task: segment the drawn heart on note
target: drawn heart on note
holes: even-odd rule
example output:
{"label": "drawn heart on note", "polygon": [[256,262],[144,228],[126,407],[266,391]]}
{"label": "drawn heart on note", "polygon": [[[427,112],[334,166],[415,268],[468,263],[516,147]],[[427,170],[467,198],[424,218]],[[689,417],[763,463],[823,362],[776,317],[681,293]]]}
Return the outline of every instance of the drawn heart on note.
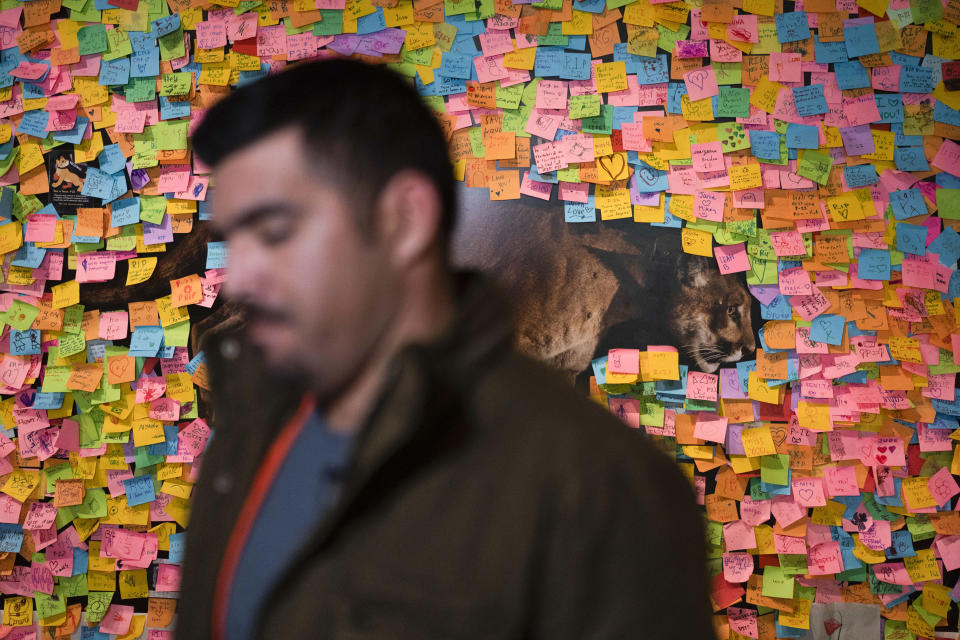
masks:
{"label": "drawn heart on note", "polygon": [[623,174],[626,168],[626,160],[622,154],[615,154],[610,156],[605,156],[598,159],[598,163],[603,170],[608,174],[611,180],[615,180],[623,178]]}
{"label": "drawn heart on note", "polygon": [[837,629],[839,629],[842,625],[840,621],[833,618],[824,621],[824,629],[828,636],[833,634]]}
{"label": "drawn heart on note", "polygon": [[877,449],[880,453],[885,453],[887,450],[887,446],[878,446]]}
{"label": "drawn heart on note", "polygon": [[880,464],[884,464],[887,460],[888,459],[886,455],[877,454],[876,459]]}
{"label": "drawn heart on note", "polygon": [[812,489],[805,488],[798,491],[799,495],[803,500],[808,501],[812,499],[814,492]]}
{"label": "drawn heart on note", "polygon": [[705,72],[695,72],[688,75],[686,79],[689,83],[698,89],[703,90],[706,79],[708,74]]}
{"label": "drawn heart on note", "polygon": [[785,440],[787,436],[788,432],[786,426],[781,426],[779,427],[771,427],[770,432],[772,437],[774,441],[777,446],[781,445]]}

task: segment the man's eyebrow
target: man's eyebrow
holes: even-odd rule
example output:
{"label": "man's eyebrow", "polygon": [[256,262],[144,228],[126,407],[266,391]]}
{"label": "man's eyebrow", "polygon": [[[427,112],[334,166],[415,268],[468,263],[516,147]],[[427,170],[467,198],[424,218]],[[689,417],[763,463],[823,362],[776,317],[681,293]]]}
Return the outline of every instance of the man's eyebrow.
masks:
{"label": "man's eyebrow", "polygon": [[295,209],[291,204],[283,202],[267,202],[258,204],[243,210],[237,215],[225,226],[215,225],[213,230],[215,235],[221,237],[225,237],[230,233],[244,227],[250,226],[269,216],[278,215],[288,216],[295,213]]}

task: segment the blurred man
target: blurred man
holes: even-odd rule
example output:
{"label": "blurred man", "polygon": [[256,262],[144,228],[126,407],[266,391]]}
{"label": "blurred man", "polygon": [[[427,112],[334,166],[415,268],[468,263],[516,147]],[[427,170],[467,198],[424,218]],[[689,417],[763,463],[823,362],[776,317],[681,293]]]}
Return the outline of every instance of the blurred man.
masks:
{"label": "blurred man", "polygon": [[576,394],[545,367],[512,351],[507,310],[491,286],[477,274],[453,272],[448,262],[448,243],[455,216],[454,182],[443,131],[407,81],[383,68],[338,59],[304,64],[242,88],[210,110],[194,138],[195,151],[214,169],[213,227],[230,245],[227,295],[245,308],[246,332],[206,345],[216,397],[214,438],[204,460],[191,520],[177,638],[382,638],[386,640],[476,638],[586,639],[712,637],[702,527],[687,480],[636,430],[629,429],[599,407]]}

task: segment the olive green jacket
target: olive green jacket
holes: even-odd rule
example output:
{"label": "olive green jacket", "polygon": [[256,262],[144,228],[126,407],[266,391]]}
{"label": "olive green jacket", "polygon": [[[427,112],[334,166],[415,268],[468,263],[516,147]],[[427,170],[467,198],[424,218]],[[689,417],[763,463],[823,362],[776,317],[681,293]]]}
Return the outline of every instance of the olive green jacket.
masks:
{"label": "olive green jacket", "polygon": [[[630,429],[598,405],[581,396],[556,373],[512,350],[507,310],[496,291],[481,277],[462,273],[456,322],[442,338],[428,345],[411,344],[396,354],[383,393],[360,433],[340,497],[267,600],[254,635],[259,639],[445,640],[494,639],[590,640],[630,638],[705,640],[713,637],[702,524],[688,481],[640,430]],[[236,338],[221,338],[205,346],[216,396],[213,438],[202,462],[189,528],[176,635],[177,640],[210,639],[213,594],[226,543],[256,470],[271,440],[297,405],[298,390],[268,379],[252,350]]]}

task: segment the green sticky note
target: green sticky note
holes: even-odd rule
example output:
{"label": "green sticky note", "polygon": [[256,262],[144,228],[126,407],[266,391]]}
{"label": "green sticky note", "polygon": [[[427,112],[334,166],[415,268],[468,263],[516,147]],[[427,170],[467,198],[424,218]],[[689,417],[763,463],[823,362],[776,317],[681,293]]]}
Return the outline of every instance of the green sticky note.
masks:
{"label": "green sticky note", "polygon": [[38,591],[34,591],[34,596],[35,604],[38,616],[41,620],[65,613],[66,609],[66,603],[65,599],[56,595],[50,595]]}
{"label": "green sticky note", "polygon": [[64,322],[62,331],[66,333],[80,333],[82,330],[82,319],[84,311],[84,305],[80,304],[75,304],[64,309]]}
{"label": "green sticky note", "polygon": [[105,52],[108,48],[108,42],[105,25],[101,24],[95,24],[82,27],[78,30],[77,35],[80,56]]}
{"label": "green sticky note", "polygon": [[154,134],[154,139],[159,150],[179,150],[187,148],[187,133],[190,122],[183,120],[159,122],[151,128]]}
{"label": "green sticky note", "polygon": [[913,21],[914,24],[922,24],[938,20],[943,17],[943,6],[939,0],[910,0],[910,8]]}
{"label": "green sticky note", "polygon": [[166,199],[161,196],[141,196],[141,220],[157,224],[161,223],[166,207]]}
{"label": "green sticky note", "polygon": [[164,343],[166,346],[181,347],[188,347],[190,331],[190,320],[188,319],[177,323],[164,327]]}
{"label": "green sticky note", "polygon": [[127,33],[121,29],[116,28],[107,32],[107,36],[108,50],[102,56],[102,60],[111,60],[132,54],[132,46],[129,40]]}
{"label": "green sticky note", "polygon": [[85,610],[85,618],[88,623],[99,623],[103,618],[113,598],[114,592],[95,592],[88,592],[87,601],[87,606]]}
{"label": "green sticky note", "polygon": [[600,114],[594,117],[584,118],[581,121],[583,133],[589,133],[610,135],[612,133],[613,113],[613,105],[602,105]]}
{"label": "green sticky note", "polygon": [[690,27],[682,24],[676,32],[660,24],[656,24],[659,34],[657,47],[666,51],[675,51],[677,41],[686,39],[690,32]]}
{"label": "green sticky note", "polygon": [[192,79],[192,74],[187,72],[164,73],[161,78],[161,83],[160,96],[180,96],[187,95],[190,91]]}
{"label": "green sticky note", "polygon": [[475,5],[474,0],[445,0],[444,5],[445,15],[460,15],[475,11]]}
{"label": "green sticky note", "polygon": [[74,334],[66,334],[59,337],[59,357],[68,357],[81,352],[85,349],[85,337],[83,333],[78,333]]}
{"label": "green sticky note", "polygon": [[88,594],[87,579],[87,575],[83,573],[78,575],[69,577],[60,576],[57,580],[57,584],[54,590],[55,593],[65,598],[81,596],[85,596]]}
{"label": "green sticky note", "polygon": [[167,61],[184,57],[186,53],[183,30],[182,26],[175,31],[160,37],[158,40],[162,60]]}
{"label": "green sticky note", "polygon": [[522,82],[521,83],[507,87],[498,86],[496,92],[496,103],[498,108],[505,109],[515,109],[519,108],[524,86]]}
{"label": "green sticky note", "polygon": [[749,117],[749,101],[750,93],[749,89],[724,86],[720,86],[716,114],[719,117]]}
{"label": "green sticky note", "polygon": [[797,174],[803,177],[806,177],[822,185],[826,185],[828,181],[833,162],[830,155],[811,149],[801,150],[799,157]]}
{"label": "green sticky note", "polygon": [[956,220],[960,220],[960,189],[954,188],[942,188],[936,190],[936,195],[939,217],[943,219]]}
{"label": "green sticky note", "polygon": [[86,490],[82,504],[78,506],[78,517],[85,519],[106,517],[107,513],[107,500],[103,489],[95,488],[88,488]]}
{"label": "green sticky note", "polygon": [[762,595],[767,597],[784,598],[793,598],[795,581],[793,575],[788,574],[782,567],[778,566],[769,565],[764,567],[763,578]]}
{"label": "green sticky note", "polygon": [[721,143],[722,153],[727,153],[744,149],[751,148],[750,140],[748,135],[742,124],[738,123],[722,123],[717,125],[717,133],[718,139]]}
{"label": "green sticky note", "polygon": [[329,36],[341,34],[343,30],[342,21],[342,11],[338,10],[326,10],[320,9],[321,22],[314,23],[313,28],[313,35],[318,36]]}
{"label": "green sticky note", "polygon": [[596,94],[591,94],[587,95],[573,96],[569,99],[569,117],[572,119],[577,119],[594,117],[599,115],[601,111],[602,101],[601,96]]}
{"label": "green sticky note", "polygon": [[789,456],[785,454],[776,454],[772,455],[766,455],[761,457],[761,480],[766,483],[784,486],[788,486],[790,477]]}
{"label": "green sticky note", "polygon": [[129,82],[124,86],[124,96],[126,101],[132,103],[147,102],[155,99],[156,95],[155,77],[140,77],[138,78],[130,78]]}
{"label": "green sticky note", "polygon": [[805,575],[808,569],[807,562],[807,556],[803,554],[778,554],[779,558],[780,566],[783,570],[785,574],[794,575]]}
{"label": "green sticky note", "polygon": [[40,312],[39,308],[29,304],[18,298],[13,300],[3,319],[9,325],[20,331],[24,331],[28,330]]}
{"label": "green sticky note", "polygon": [[482,158],[486,156],[485,147],[482,141],[482,129],[475,127],[468,129],[468,136],[471,146],[472,153],[474,158]]}
{"label": "green sticky note", "polygon": [[730,85],[741,84],[742,78],[741,72],[742,64],[739,62],[712,62],[713,67],[718,85]]}
{"label": "green sticky note", "polygon": [[41,391],[45,393],[68,392],[66,384],[70,374],[70,366],[47,366],[45,369],[45,373]]}

